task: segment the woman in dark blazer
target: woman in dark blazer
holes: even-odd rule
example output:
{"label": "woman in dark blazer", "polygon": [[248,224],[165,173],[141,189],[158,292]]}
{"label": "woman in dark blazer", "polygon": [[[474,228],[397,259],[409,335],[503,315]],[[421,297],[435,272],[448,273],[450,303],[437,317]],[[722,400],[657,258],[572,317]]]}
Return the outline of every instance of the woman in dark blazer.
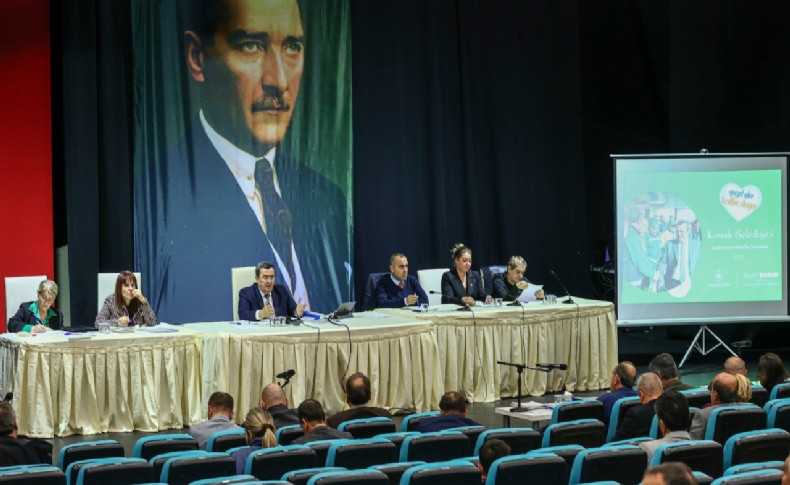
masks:
{"label": "woman in dark blazer", "polygon": [[485,289],[477,273],[470,271],[472,260],[472,253],[470,249],[462,244],[457,244],[451,251],[453,257],[454,265],[453,269],[444,273],[441,280],[442,296],[442,303],[449,303],[462,304],[468,306],[474,306],[476,300],[483,301],[490,299],[490,296],[485,294]]}
{"label": "woman in dark blazer", "polygon": [[36,301],[26,302],[22,303],[17,312],[8,322],[7,328],[9,332],[17,332],[24,331],[34,333],[42,333],[51,330],[60,330],[63,326],[63,315],[61,311],[52,306],[58,294],[58,286],[54,281],[48,280],[43,280],[40,284],[37,291],[38,295]]}

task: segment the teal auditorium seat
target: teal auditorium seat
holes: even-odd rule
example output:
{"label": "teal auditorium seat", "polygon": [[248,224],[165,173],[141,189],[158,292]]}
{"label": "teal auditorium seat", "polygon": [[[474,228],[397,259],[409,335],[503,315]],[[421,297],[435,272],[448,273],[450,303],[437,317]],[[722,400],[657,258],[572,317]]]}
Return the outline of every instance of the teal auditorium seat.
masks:
{"label": "teal auditorium seat", "polygon": [[319,440],[307,443],[304,445],[313,450],[316,455],[316,466],[326,466],[326,460],[329,448],[334,443],[344,439],[340,438],[339,439],[323,440]]}
{"label": "teal auditorium seat", "polygon": [[705,439],[709,440],[713,440],[723,444],[732,436],[738,433],[766,428],[767,418],[767,414],[763,408],[750,404],[744,404],[742,405],[727,405],[714,408],[709,416],[705,433]]}
{"label": "teal auditorium seat", "polygon": [[581,419],[573,421],[558,423],[550,425],[544,430],[542,443],[542,447],[576,444],[585,447],[598,447],[603,445],[605,441],[606,431],[604,424],[600,421],[592,419]]}
{"label": "teal auditorium seat", "polygon": [[767,423],[767,427],[784,429],[786,431],[790,431],[790,398],[783,398],[781,399],[771,400],[767,402],[764,408],[768,412]]}
{"label": "teal auditorium seat", "polygon": [[42,466],[18,466],[6,467],[0,470],[0,484],[31,485],[67,485],[66,477],[63,471],[56,467],[48,465]]}
{"label": "teal auditorium seat", "polygon": [[680,391],[687,399],[689,407],[701,408],[711,402],[710,391],[705,388],[694,388]]}
{"label": "teal auditorium seat", "polygon": [[393,484],[398,484],[406,470],[418,465],[423,465],[427,463],[423,461],[412,461],[408,462],[396,462],[380,465],[375,465],[368,468],[384,472]]}
{"label": "teal auditorium seat", "polygon": [[562,445],[558,446],[543,447],[525,454],[529,456],[546,453],[552,453],[562,458],[566,463],[566,473],[565,484],[569,481],[574,460],[580,451],[584,450],[584,447],[577,445]]}
{"label": "teal auditorium seat", "polygon": [[622,483],[639,483],[647,466],[647,452],[636,446],[622,445],[587,449],[581,451],[576,457],[571,472],[569,483],[571,485],[601,480],[612,480]]}
{"label": "teal auditorium seat", "polygon": [[468,453],[469,445],[468,438],[460,432],[435,432],[433,433],[419,433],[405,438],[400,450],[400,461],[424,461],[428,463],[447,461],[465,457]]}
{"label": "teal auditorium seat", "polygon": [[185,451],[175,451],[163,453],[155,456],[148,460],[151,463],[153,471],[153,475],[157,480],[160,477],[165,464],[170,458],[177,457],[195,455],[203,455],[208,452],[201,450],[187,450]]}
{"label": "teal auditorium seat", "polygon": [[247,459],[244,471],[245,474],[249,474],[254,476],[260,480],[274,480],[279,479],[288,471],[297,469],[312,468],[316,467],[316,454],[312,449],[304,445],[288,445],[257,450],[251,453]]}
{"label": "teal auditorium seat", "polygon": [[151,464],[143,458],[121,458],[113,457],[91,460],[80,468],[77,477],[76,484],[72,483],[72,485],[104,485],[108,484],[119,485],[125,485],[150,482],[153,480],[153,472]]}
{"label": "teal auditorium seat", "polygon": [[346,471],[346,469],[341,467],[316,467],[312,468],[293,470],[285,473],[281,478],[282,480],[295,485],[306,485],[312,477],[320,473],[323,473],[335,471]]}
{"label": "teal auditorium seat", "polygon": [[348,469],[358,469],[367,468],[374,465],[384,464],[397,461],[398,457],[398,451],[396,445],[390,441],[382,438],[370,438],[366,439],[355,439],[341,440],[331,445],[328,450],[326,461],[326,466],[331,467],[342,467]]}
{"label": "teal auditorium seat", "polygon": [[741,464],[786,459],[790,453],[790,433],[784,430],[775,428],[761,430],[749,431],[736,434],[730,437],[724,446],[723,467],[727,469],[732,466]]}
{"label": "teal auditorium seat", "polygon": [[211,452],[225,452],[230,449],[243,446],[247,446],[246,433],[244,428],[234,428],[218,431],[209,436],[206,447],[206,451]]}
{"label": "teal auditorium seat", "polygon": [[550,424],[554,424],[563,422],[574,421],[580,419],[595,419],[600,421],[604,421],[604,410],[603,403],[595,399],[589,399],[585,400],[564,402],[556,404],[553,410]]}
{"label": "teal auditorium seat", "polygon": [[62,447],[59,453],[57,467],[64,471],[72,462],[92,458],[119,457],[123,457],[125,452],[123,447],[117,440],[99,440],[79,443],[75,443]]}
{"label": "teal auditorium seat", "polygon": [[716,478],[722,475],[723,449],[722,445],[717,442],[710,440],[691,440],[663,444],[657,448],[652,456],[649,466],[655,466],[665,462],[674,461],[685,463],[693,470],[699,471],[711,477]]}
{"label": "teal auditorium seat", "polygon": [[499,439],[507,443],[511,450],[511,454],[523,454],[541,447],[542,437],[540,433],[530,428],[501,428],[497,429],[489,429],[480,434],[476,441],[472,454],[477,457],[480,449],[488,439]]}
{"label": "teal auditorium seat", "polygon": [[489,470],[486,481],[486,485],[517,485],[525,483],[534,483],[544,485],[563,485],[567,484],[566,473],[566,461],[553,453],[536,453],[529,455],[519,455],[502,457],[494,461]]}
{"label": "teal auditorium seat", "polygon": [[337,471],[321,473],[310,478],[307,485],[344,485],[348,484],[361,485],[389,485],[389,479],[384,473],[374,470],[364,470],[359,470]]}
{"label": "teal auditorium seat", "polygon": [[724,475],[725,476],[765,469],[770,469],[782,471],[784,466],[784,460],[780,461],[769,461],[743,464],[739,465],[731,466],[725,470]]}
{"label": "teal auditorium seat", "polygon": [[480,435],[488,429],[484,426],[480,425],[481,426],[464,426],[446,429],[442,432],[453,432],[455,431],[460,432],[466,436],[467,436],[470,447],[468,454],[473,454],[475,445]]}
{"label": "teal auditorium seat", "polygon": [[207,453],[200,455],[188,455],[169,458],[165,463],[160,476],[160,480],[171,485],[187,485],[194,481],[207,478],[232,476],[236,474],[236,460],[228,454],[219,452],[213,453]]}
{"label": "teal auditorium seat", "polygon": [[396,425],[392,419],[384,417],[376,417],[372,418],[368,418],[356,419],[343,422],[338,426],[338,430],[351,433],[354,438],[371,438],[378,435],[388,433],[392,433],[396,432]]}
{"label": "teal auditorium seat", "polygon": [[254,483],[259,483],[255,477],[251,475],[231,475],[233,476],[218,477],[203,479],[194,481],[189,485],[234,485],[253,482]]}
{"label": "teal auditorium seat", "polygon": [[432,417],[440,415],[440,411],[427,411],[425,412],[417,413],[406,416],[401,423],[400,431],[405,432],[416,431],[418,422],[422,419],[429,417]]}
{"label": "teal auditorium seat", "polygon": [[465,460],[453,460],[441,462],[429,463],[424,465],[420,465],[407,469],[401,479],[400,485],[443,485],[447,484],[460,485],[479,485],[481,482],[481,474],[478,468],[471,463]]}
{"label": "teal auditorium seat", "polygon": [[713,485],[781,485],[781,472],[776,470],[755,470],[757,471],[746,472],[744,473],[721,477],[713,481]]}
{"label": "teal auditorium seat", "polygon": [[614,404],[611,411],[607,431],[606,442],[612,442],[616,433],[617,428],[622,421],[627,411],[633,407],[642,404],[638,396],[631,396],[618,399]]}
{"label": "teal auditorium seat", "polygon": [[133,448],[132,456],[136,458],[141,458],[148,460],[155,456],[166,452],[175,451],[197,450],[199,447],[198,443],[192,436],[182,433],[177,434],[163,434],[145,437],[138,439]]}
{"label": "teal auditorium seat", "polygon": [[777,385],[773,388],[770,394],[770,400],[785,398],[790,398],[790,382],[785,382]]}
{"label": "teal auditorium seat", "polygon": [[290,445],[297,438],[304,436],[304,432],[300,425],[289,425],[277,429],[275,436],[278,444],[283,445]]}

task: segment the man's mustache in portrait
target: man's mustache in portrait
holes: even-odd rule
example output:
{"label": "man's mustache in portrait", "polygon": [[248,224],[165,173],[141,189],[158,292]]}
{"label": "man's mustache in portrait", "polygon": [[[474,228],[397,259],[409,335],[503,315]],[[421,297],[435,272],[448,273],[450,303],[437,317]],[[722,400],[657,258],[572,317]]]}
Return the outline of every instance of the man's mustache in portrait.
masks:
{"label": "man's mustache in portrait", "polygon": [[284,99],[282,91],[279,88],[271,86],[263,86],[264,93],[262,98],[253,102],[252,108],[252,112],[267,111],[277,110],[280,111],[288,111],[290,107],[289,103]]}

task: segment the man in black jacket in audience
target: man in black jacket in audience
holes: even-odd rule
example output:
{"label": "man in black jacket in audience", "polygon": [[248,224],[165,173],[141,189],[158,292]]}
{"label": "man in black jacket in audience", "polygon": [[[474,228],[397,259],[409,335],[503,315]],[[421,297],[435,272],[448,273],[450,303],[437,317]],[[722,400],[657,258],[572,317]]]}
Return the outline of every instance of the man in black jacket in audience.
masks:
{"label": "man in black jacket in audience", "polygon": [[279,383],[273,383],[264,387],[261,396],[261,407],[268,410],[274,420],[274,424],[277,429],[286,426],[299,424],[299,419],[295,410],[288,408],[288,399]]}
{"label": "man in black jacket in audience", "polygon": [[616,441],[630,438],[643,437],[648,437],[655,413],[654,404],[658,397],[662,394],[663,390],[660,378],[651,371],[640,376],[637,383],[637,388],[640,398],[641,404],[633,407],[625,414],[623,421],[617,429],[614,439]]}
{"label": "man in black jacket in audience", "polygon": [[16,465],[37,464],[44,463],[37,455],[35,448],[26,440],[21,440],[17,438],[17,434],[18,428],[14,410],[10,403],[6,402],[0,402],[0,467]]}

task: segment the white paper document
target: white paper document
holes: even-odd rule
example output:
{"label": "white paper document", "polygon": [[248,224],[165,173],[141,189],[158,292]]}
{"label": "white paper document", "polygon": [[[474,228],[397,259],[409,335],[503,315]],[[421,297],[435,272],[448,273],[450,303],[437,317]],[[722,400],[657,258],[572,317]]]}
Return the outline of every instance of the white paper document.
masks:
{"label": "white paper document", "polygon": [[518,298],[518,301],[522,302],[526,302],[535,301],[537,298],[536,293],[543,288],[543,285],[539,285],[532,283],[530,283],[527,288],[523,290],[521,294]]}

